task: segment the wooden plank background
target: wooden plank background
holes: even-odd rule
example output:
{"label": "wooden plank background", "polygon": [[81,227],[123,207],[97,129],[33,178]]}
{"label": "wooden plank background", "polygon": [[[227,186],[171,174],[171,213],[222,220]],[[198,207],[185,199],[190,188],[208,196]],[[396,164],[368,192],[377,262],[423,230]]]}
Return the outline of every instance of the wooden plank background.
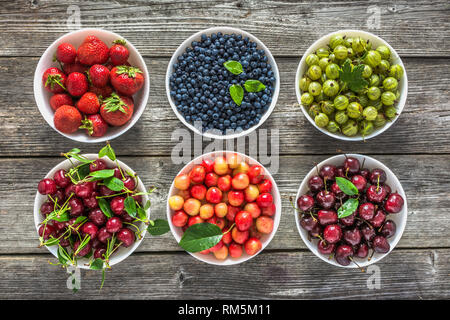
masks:
{"label": "wooden plank background", "polygon": [[[450,76],[449,1],[307,1],[300,3],[293,1],[88,1],[79,3],[82,27],[100,27],[119,33],[131,41],[145,58],[151,77],[150,97],[147,108],[138,123],[127,133],[112,142],[120,158],[139,172],[144,184],[158,186],[158,192],[153,195],[152,217],[164,219],[166,195],[173,178],[182,166],[171,164],[170,153],[177,141],[171,141],[172,130],[183,127],[171,110],[165,94],[164,79],[168,61],[178,45],[192,33],[208,27],[224,25],[242,28],[260,38],[274,54],[280,71],[281,87],[278,103],[272,115],[261,128],[279,131],[280,170],[275,176],[283,198],[283,213],[277,234],[264,252],[245,264],[224,268],[210,266],[196,260],[179,248],[170,233],[160,237],[148,236],[135,253],[108,273],[105,287],[99,292],[100,274],[92,271],[82,271],[82,290],[76,295],[66,288],[67,273],[47,263],[54,258],[44,249],[39,249],[32,214],[37,183],[60,159],[58,153],[78,146],[87,152],[96,152],[101,145],[80,145],[59,135],[45,123],[35,105],[32,87],[34,70],[40,56],[50,43],[67,31],[66,19],[71,1],[20,0],[15,2],[0,0],[0,166],[2,175],[0,189],[0,298],[136,299],[241,298],[281,299],[384,298],[423,299],[450,298],[450,217],[447,212],[450,205],[450,105],[449,82]],[[366,282],[370,274],[334,267],[324,263],[307,250],[296,229],[293,212],[288,199],[295,195],[300,182],[313,165],[338,152],[370,154],[392,169],[402,183],[408,198],[408,223],[404,234],[396,249],[377,265],[381,271],[381,289],[368,290]],[[371,31],[387,40],[400,54],[405,64],[409,82],[408,101],[399,120],[386,133],[365,142],[345,143],[328,137],[313,128],[296,105],[294,85],[295,72],[303,52],[319,37],[334,30],[351,28]],[[380,11],[380,29],[368,30],[369,5]]]}

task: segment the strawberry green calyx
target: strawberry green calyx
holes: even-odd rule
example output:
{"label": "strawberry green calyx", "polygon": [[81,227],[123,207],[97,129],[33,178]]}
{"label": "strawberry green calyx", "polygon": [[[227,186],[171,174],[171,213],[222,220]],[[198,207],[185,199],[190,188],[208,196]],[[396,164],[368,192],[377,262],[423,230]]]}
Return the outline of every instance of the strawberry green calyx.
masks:
{"label": "strawberry green calyx", "polygon": [[104,108],[109,114],[109,112],[113,112],[118,110],[122,112],[122,113],[126,113],[124,106],[128,106],[124,103],[116,93],[112,93],[110,97],[107,98],[103,101],[105,106]]}
{"label": "strawberry green calyx", "polygon": [[136,73],[142,73],[142,72],[139,68],[130,66],[120,65],[122,66],[117,66],[117,70],[116,73],[118,74],[122,74],[126,73],[130,78],[134,78],[136,77]]}
{"label": "strawberry green calyx", "polygon": [[50,86],[51,90],[52,88],[52,91],[55,85],[56,84],[63,88],[65,90],[67,90],[61,82],[62,78],[60,74],[49,74],[47,78],[45,84],[46,87]]}
{"label": "strawberry green calyx", "polygon": [[119,44],[124,46],[126,45],[126,41],[123,39],[118,39],[116,40],[115,40],[111,43],[115,44]]}
{"label": "strawberry green calyx", "polygon": [[86,118],[81,121],[82,123],[82,125],[78,128],[82,129],[86,129],[89,133],[89,135],[92,135],[93,133],[93,125],[92,121]]}

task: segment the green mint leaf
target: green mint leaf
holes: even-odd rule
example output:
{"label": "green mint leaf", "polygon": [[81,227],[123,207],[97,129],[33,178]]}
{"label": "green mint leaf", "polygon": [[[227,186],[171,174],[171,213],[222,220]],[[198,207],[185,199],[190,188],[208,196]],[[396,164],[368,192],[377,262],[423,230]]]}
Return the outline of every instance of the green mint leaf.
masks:
{"label": "green mint leaf", "polygon": [[114,176],[114,170],[112,169],[104,169],[106,170],[102,170],[90,172],[89,176],[94,178],[101,179],[105,179]]}
{"label": "green mint leaf", "polygon": [[115,215],[114,214],[111,209],[109,204],[108,201],[103,198],[99,198],[101,199],[98,199],[98,204],[101,210],[105,215],[106,217],[111,218]]}
{"label": "green mint leaf", "polygon": [[261,82],[258,80],[247,80],[244,84],[244,86],[247,92],[259,92],[265,90],[266,86]]}
{"label": "green mint leaf", "polygon": [[119,179],[113,176],[114,177],[106,178],[104,181],[104,185],[108,187],[110,189],[114,191],[120,191],[124,189],[124,182]]}
{"label": "green mint leaf", "polygon": [[152,222],[154,222],[153,225],[149,225],[147,229],[150,234],[154,236],[157,236],[162,235],[168,232],[170,229],[169,225],[167,221],[162,219],[157,219]]}
{"label": "green mint leaf", "polygon": [[338,210],[338,218],[343,218],[349,216],[354,213],[357,209],[359,204],[359,201],[358,200],[354,198],[349,198]]}
{"label": "green mint leaf", "polygon": [[209,223],[199,223],[191,226],[187,228],[179,244],[182,248],[189,252],[197,252],[205,250],[210,248],[214,246],[221,240],[223,236],[222,231],[217,225]]}
{"label": "green mint leaf", "polygon": [[102,259],[98,258],[94,260],[90,263],[90,269],[95,270],[99,270],[103,269],[103,263],[104,263]]}
{"label": "green mint leaf", "polygon": [[124,204],[125,211],[132,217],[135,218],[136,216],[136,204],[134,199],[130,196],[129,196],[125,199]]}
{"label": "green mint leaf", "polygon": [[107,156],[110,160],[114,161],[116,160],[116,156],[114,151],[110,145],[111,144],[108,144],[100,150],[98,154],[99,158],[101,158],[105,156]]}
{"label": "green mint leaf", "polygon": [[339,72],[341,80],[346,83],[349,88],[353,91],[357,92],[361,90],[366,87],[368,83],[362,75],[364,69],[364,65],[359,65],[352,68],[349,62],[350,61],[346,61]]}
{"label": "green mint leaf", "polygon": [[358,190],[354,184],[350,181],[344,178],[340,177],[336,177],[336,182],[339,187],[343,193],[347,194],[345,195],[353,196],[358,194]]}
{"label": "green mint leaf", "polygon": [[243,72],[243,68],[241,64],[238,61],[230,60],[223,64],[227,70],[231,72],[232,74],[237,75],[241,74]]}
{"label": "green mint leaf", "polygon": [[244,95],[244,90],[242,87],[242,86],[234,84],[235,85],[230,86],[229,91],[232,98],[236,105],[240,106],[242,102]]}

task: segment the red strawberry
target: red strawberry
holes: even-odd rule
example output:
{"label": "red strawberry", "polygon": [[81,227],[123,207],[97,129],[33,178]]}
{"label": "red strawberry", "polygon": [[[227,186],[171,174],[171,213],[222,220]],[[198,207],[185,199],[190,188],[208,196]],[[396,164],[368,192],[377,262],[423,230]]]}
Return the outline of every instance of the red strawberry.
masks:
{"label": "red strawberry", "polygon": [[80,63],[87,65],[102,64],[106,63],[109,57],[109,48],[105,43],[95,36],[88,36],[81,45],[78,49],[77,54],[78,59]]}
{"label": "red strawberry", "polygon": [[87,69],[88,71],[88,66],[86,66],[77,61],[76,61],[73,63],[64,64],[63,67],[63,71],[67,74],[69,74],[74,72],[85,73]]}
{"label": "red strawberry", "polygon": [[112,69],[110,75],[111,79],[111,83],[117,92],[124,95],[131,96],[141,89],[144,83],[144,78],[140,69],[136,67],[122,66],[117,66]]}
{"label": "red strawberry", "polygon": [[105,87],[100,88],[90,85],[88,91],[91,92],[95,93],[99,98],[103,98],[108,97],[112,94],[113,90],[111,86],[110,85],[106,85]]}
{"label": "red strawberry", "polygon": [[60,131],[64,133],[72,133],[76,132],[81,124],[82,117],[79,111],[75,107],[67,105],[63,105],[57,109],[54,115],[54,124],[56,128]]}
{"label": "red strawberry", "polygon": [[73,63],[74,63],[77,55],[77,52],[75,48],[72,44],[68,43],[62,43],[57,47],[56,54],[56,59],[62,63],[68,64]]}
{"label": "red strawberry", "polygon": [[117,40],[113,41],[114,45],[110,48],[109,52],[110,58],[111,61],[114,66],[120,65],[124,65],[127,61],[129,56],[129,51],[125,45],[126,45],[126,41],[122,39],[123,40]]}
{"label": "red strawberry", "polygon": [[101,116],[100,114],[95,114],[87,116],[83,121],[82,119],[82,125],[79,127],[82,129],[86,129],[86,130],[90,136],[96,137],[100,137],[106,134],[108,127],[108,125]]}
{"label": "red strawberry", "polygon": [[87,92],[88,86],[88,82],[86,77],[84,74],[77,72],[72,72],[67,78],[67,91],[73,96],[80,96]]}
{"label": "red strawberry", "polygon": [[50,104],[51,108],[55,111],[61,106],[64,105],[68,105],[72,106],[73,105],[73,101],[71,97],[67,94],[63,93],[58,93],[60,94],[54,94],[50,99]]}
{"label": "red strawberry", "polygon": [[77,103],[76,106],[80,111],[86,114],[93,114],[98,113],[100,107],[100,103],[99,99],[95,93],[90,92],[86,92],[80,99]]}
{"label": "red strawberry", "polygon": [[130,120],[134,110],[134,103],[131,97],[124,96],[120,96],[115,93],[111,93],[113,94],[105,100],[100,109],[100,113],[104,120],[109,124],[113,126],[121,126]]}
{"label": "red strawberry", "polygon": [[110,71],[107,67],[102,65],[97,64],[90,67],[89,71],[89,75],[92,85],[99,88],[105,87],[108,83],[110,78]]}
{"label": "red strawberry", "polygon": [[66,89],[65,87],[67,78],[65,74],[58,68],[54,67],[51,67],[44,72],[42,79],[44,87],[49,91],[53,93],[63,93]]}
{"label": "red strawberry", "polygon": [[[116,66],[110,61],[108,61],[105,65],[110,71]],[[131,66],[129,62],[128,61],[123,64],[123,65],[127,66]]]}

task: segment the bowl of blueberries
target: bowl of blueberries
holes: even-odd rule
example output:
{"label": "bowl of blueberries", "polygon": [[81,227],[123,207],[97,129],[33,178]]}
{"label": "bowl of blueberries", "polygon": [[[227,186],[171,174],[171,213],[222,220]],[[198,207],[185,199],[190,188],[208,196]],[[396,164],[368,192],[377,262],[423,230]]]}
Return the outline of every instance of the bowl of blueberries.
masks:
{"label": "bowl of blueberries", "polygon": [[182,123],[196,133],[209,138],[222,139],[230,139],[246,135],[256,129],[269,117],[275,106],[279,93],[280,84],[278,67],[272,55],[266,46],[254,36],[242,30],[229,27],[214,27],[196,33],[184,41],[175,52],[169,63],[166,76],[166,90],[169,102],[173,110]]}

